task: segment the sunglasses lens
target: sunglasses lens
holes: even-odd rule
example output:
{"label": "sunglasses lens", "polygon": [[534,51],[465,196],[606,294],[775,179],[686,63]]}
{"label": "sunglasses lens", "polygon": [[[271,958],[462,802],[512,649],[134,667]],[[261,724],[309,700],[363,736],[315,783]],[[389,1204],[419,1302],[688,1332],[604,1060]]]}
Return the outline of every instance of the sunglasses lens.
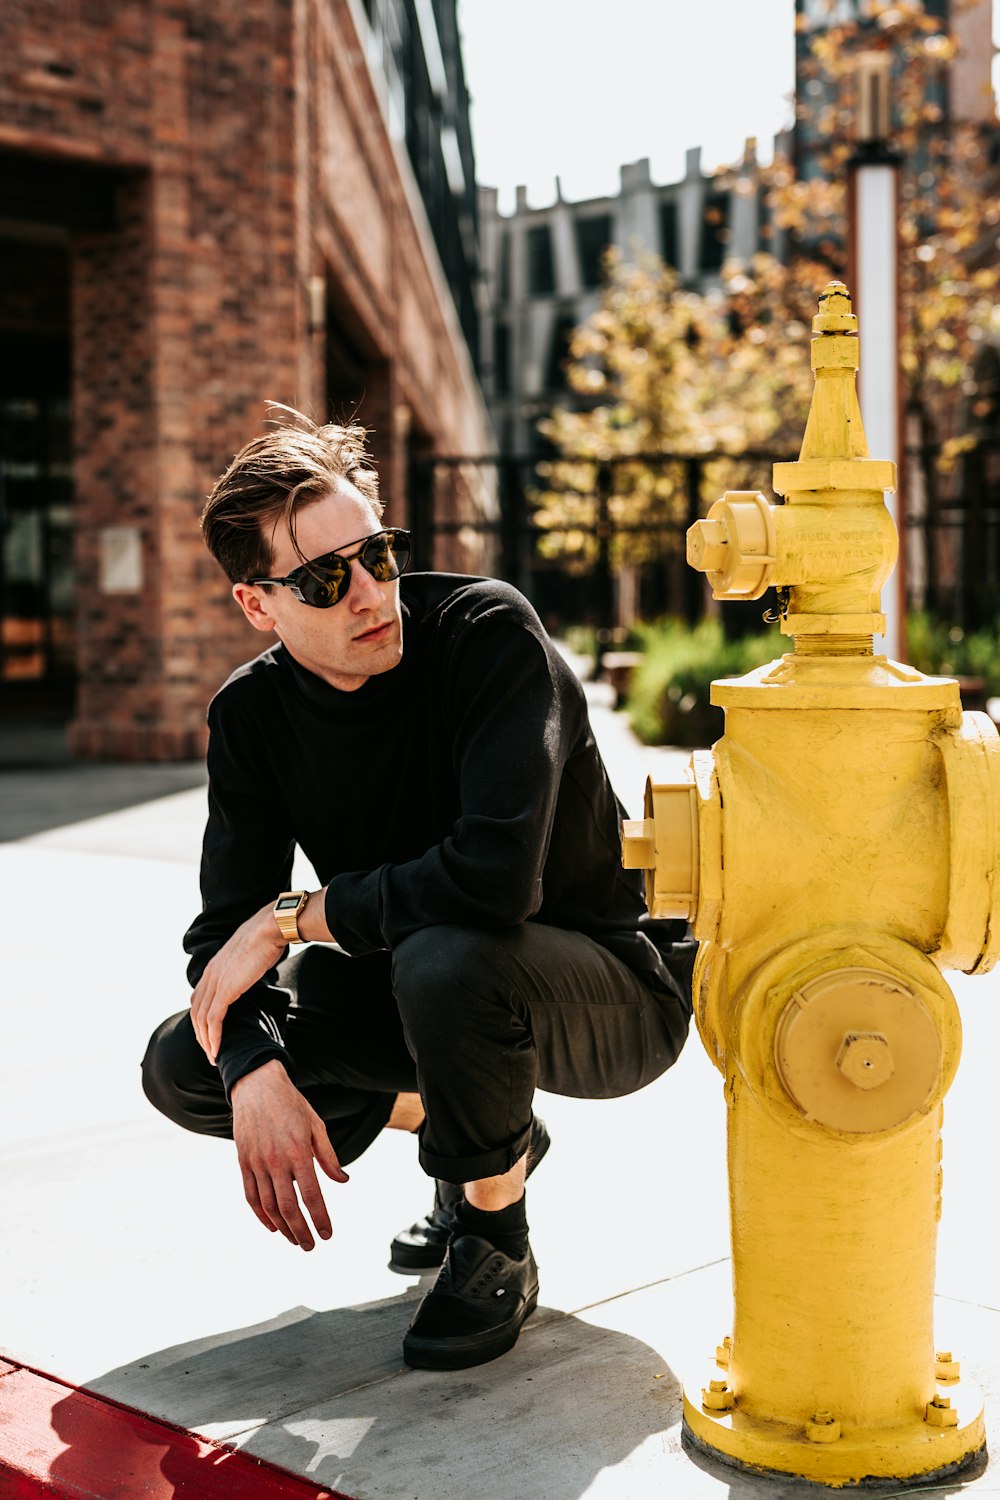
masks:
{"label": "sunglasses lens", "polygon": [[[349,573],[348,565],[344,563],[333,567],[310,565],[299,578],[299,586],[303,599],[308,605],[318,608],[329,608],[336,604],[344,594]],[[335,563],[339,563],[340,559],[334,559]]]}
{"label": "sunglasses lens", "polygon": [[367,570],[376,581],[383,582],[395,580],[405,568],[409,557],[409,539],[401,533],[394,531],[388,531],[373,537],[362,550],[360,559]]}
{"label": "sunglasses lens", "polygon": [[369,574],[379,583],[397,579],[409,563],[411,541],[405,532],[392,530],[372,536],[352,559],[345,559],[334,553],[305,565],[293,575],[303,601],[314,608],[328,608],[338,603],[346,594],[350,584],[350,564],[352,560],[360,561]]}

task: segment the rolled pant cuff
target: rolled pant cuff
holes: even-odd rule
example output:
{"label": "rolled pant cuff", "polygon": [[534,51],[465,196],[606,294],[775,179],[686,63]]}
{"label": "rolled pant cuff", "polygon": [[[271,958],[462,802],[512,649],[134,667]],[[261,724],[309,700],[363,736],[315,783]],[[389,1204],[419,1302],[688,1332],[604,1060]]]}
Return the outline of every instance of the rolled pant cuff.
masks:
{"label": "rolled pant cuff", "polygon": [[506,1174],[528,1150],[531,1130],[530,1122],[512,1144],[490,1151],[464,1157],[446,1157],[427,1150],[423,1143],[423,1136],[426,1125],[421,1128],[419,1155],[421,1166],[428,1175],[453,1184],[463,1184]]}

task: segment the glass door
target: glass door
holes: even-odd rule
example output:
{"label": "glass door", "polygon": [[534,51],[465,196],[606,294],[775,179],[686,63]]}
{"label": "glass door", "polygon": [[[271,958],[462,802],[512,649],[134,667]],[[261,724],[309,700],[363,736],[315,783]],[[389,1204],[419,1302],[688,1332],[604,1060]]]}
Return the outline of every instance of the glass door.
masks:
{"label": "glass door", "polygon": [[67,715],[73,706],[74,666],[73,492],[72,487],[68,346],[64,339],[4,335],[0,396],[0,694],[7,708],[37,709]]}

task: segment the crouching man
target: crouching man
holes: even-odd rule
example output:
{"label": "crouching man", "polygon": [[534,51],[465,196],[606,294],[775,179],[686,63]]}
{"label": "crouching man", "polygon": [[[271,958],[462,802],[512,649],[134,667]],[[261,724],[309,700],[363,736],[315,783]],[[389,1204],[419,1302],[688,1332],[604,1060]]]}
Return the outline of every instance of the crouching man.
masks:
{"label": "crouching man", "polygon": [[[538,1285],[525,1211],[525,1176],[549,1142],[531,1107],[535,1088],[600,1100],[644,1087],[675,1062],[689,1027],[691,946],[645,922],[640,877],[620,867],[618,806],[591,731],[583,693],[522,595],[496,580],[430,573],[402,576],[410,553],[407,532],[386,527],[360,427],[316,426],[295,415],[245,447],[215,486],[202,517],[203,535],[251,626],[276,640],[226,682],[209,707],[209,810],[201,870],[203,909],[186,935],[192,1003],[156,1030],[143,1063],[146,1094],[163,1113],[189,1130],[234,1139],[247,1199],[259,1222],[307,1251],[332,1232],[315,1165],[336,1183],[386,1125],[418,1132],[421,1166],[437,1181],[433,1211],[392,1243],[397,1265],[442,1267],[404,1338],[403,1355],[412,1366],[453,1369],[485,1362],[510,1349],[537,1301]],[[320,889],[288,891],[296,843],[315,869]]]}

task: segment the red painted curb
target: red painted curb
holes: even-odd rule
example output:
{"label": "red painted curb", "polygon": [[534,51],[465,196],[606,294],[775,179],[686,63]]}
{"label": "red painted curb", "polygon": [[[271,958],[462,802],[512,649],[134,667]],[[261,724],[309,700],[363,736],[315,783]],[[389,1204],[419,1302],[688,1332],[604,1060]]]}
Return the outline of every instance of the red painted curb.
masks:
{"label": "red painted curb", "polygon": [[189,1493],[198,1500],[351,1500],[342,1493],[324,1488],[226,1445],[212,1441],[24,1366],[0,1360],[0,1497],[4,1500],[174,1500],[177,1495]]}

